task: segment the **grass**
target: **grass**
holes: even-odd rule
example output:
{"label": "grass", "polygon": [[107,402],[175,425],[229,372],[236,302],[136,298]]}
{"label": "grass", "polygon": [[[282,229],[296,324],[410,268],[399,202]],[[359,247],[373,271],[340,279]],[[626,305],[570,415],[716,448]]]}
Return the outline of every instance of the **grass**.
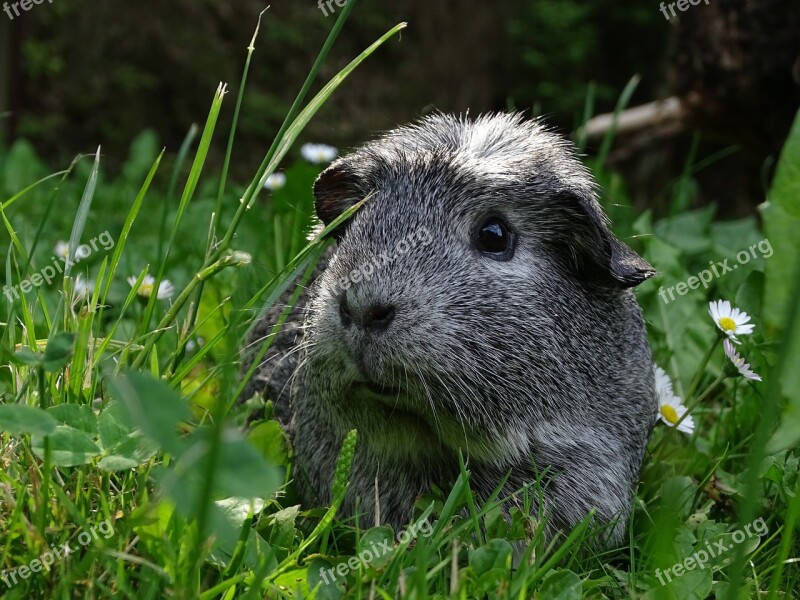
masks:
{"label": "grass", "polygon": [[[211,145],[223,143],[216,122],[226,102],[225,85],[216,89],[205,126],[189,132],[170,173],[164,173],[165,156],[151,132],[137,137],[120,177],[108,182],[103,173],[101,152],[77,160],[66,170],[49,176],[30,145],[22,141],[0,154],[3,244],[0,250],[6,286],[34,280],[49,264],[57,240],[68,240],[71,252],[107,231],[114,245],[101,245],[53,280],[3,296],[0,341],[0,531],[3,537],[0,589],[6,598],[255,598],[259,597],[490,598],[791,598],[800,588],[798,557],[800,382],[793,370],[798,354],[797,190],[800,186],[800,125],[795,127],[783,155],[759,225],[755,218],[715,222],[712,207],[689,211],[694,161],[666,192],[669,216],[657,220],[651,210],[635,216],[620,178],[602,165],[610,140],[590,166],[608,193],[605,204],[618,232],[660,271],[660,277],[637,288],[656,362],[666,370],[696,423],[692,436],[659,424],[649,446],[625,547],[600,551],[593,542],[599,532],[587,521],[549,546],[541,537],[540,516],[517,510],[509,522],[499,516],[499,496],[477,506],[470,493],[468,463],[452,490],[435,490],[419,500],[416,520],[404,533],[336,519],[357,433],[343,447],[337,472],[333,506],[300,510],[292,495],[290,451],[268,403],[256,397],[245,407],[235,405],[242,387],[240,352],[250,326],[294,282],[305,276],[324,245],[320,237],[307,241],[313,210],[311,183],[322,167],[293,160],[292,147],[307,122],[354,68],[403,26],[393,28],[307,101],[320,67],[355,3],[345,6],[285,121],[253,179],[244,186],[228,180],[228,168],[235,155],[235,131],[256,36],[248,49],[221,173],[208,174],[205,159]],[[727,299],[753,316],[756,327],[739,349],[765,381],[756,384],[731,375],[707,308],[715,299]],[[738,268],[665,303],[661,292],[726,259]],[[170,301],[136,293],[149,274],[154,291],[167,279],[177,290]],[[672,566],[722,547],[727,550],[678,577]],[[268,194],[262,191],[263,181],[284,164],[287,186]],[[242,425],[255,405],[265,417],[245,429]],[[517,568],[512,566],[514,546],[526,548]],[[753,247],[757,250],[743,263],[736,255]],[[91,294],[81,293],[86,281],[94,282]],[[536,481],[521,494],[536,494]]]}

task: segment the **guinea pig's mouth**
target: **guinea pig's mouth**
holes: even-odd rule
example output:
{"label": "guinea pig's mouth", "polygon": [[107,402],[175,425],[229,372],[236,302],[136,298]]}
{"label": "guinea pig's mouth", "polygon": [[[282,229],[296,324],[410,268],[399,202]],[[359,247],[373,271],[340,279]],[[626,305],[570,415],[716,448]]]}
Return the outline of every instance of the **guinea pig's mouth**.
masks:
{"label": "guinea pig's mouth", "polygon": [[404,411],[413,413],[417,412],[415,408],[416,403],[409,391],[409,389],[403,386],[397,386],[385,384],[366,378],[365,379],[357,380],[352,383],[351,391],[355,397],[361,399],[369,404],[376,406],[380,406],[393,411]]}
{"label": "guinea pig's mouth", "polygon": [[354,381],[352,389],[356,396],[362,396],[366,398],[371,398],[378,401],[382,404],[389,406],[396,406],[399,400],[409,397],[406,389],[398,386],[385,385],[376,381],[367,380],[363,381]]}
{"label": "guinea pig's mouth", "polygon": [[395,422],[399,419],[409,423],[417,428],[426,423],[422,413],[405,388],[385,385],[372,381],[355,381],[351,389],[355,397],[361,400],[360,407],[368,413],[382,416]]}
{"label": "guinea pig's mouth", "polygon": [[398,397],[405,392],[403,389],[399,387],[388,386],[378,383],[369,381],[362,384],[371,392],[379,396],[384,396],[394,398]]}

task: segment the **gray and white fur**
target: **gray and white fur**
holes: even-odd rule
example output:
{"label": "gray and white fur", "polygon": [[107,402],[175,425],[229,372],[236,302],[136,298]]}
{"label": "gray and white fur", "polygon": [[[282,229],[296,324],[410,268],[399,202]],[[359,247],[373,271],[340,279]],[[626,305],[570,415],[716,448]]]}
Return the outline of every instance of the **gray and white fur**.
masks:
{"label": "gray and white fur", "polygon": [[[570,528],[594,508],[601,523],[609,523],[608,543],[621,542],[644,452],[657,411],[652,362],[641,311],[630,288],[655,274],[649,264],[612,235],[592,178],[567,141],[537,123],[509,113],[475,118],[436,115],[386,133],[332,163],[314,183],[317,215],[326,225],[363,197],[369,199],[337,233],[338,245],[281,332],[254,382],[274,400],[285,419],[295,455],[294,474],[303,501],[310,506],[329,504],[333,472],[343,436],[353,428],[360,434],[343,514],[359,513],[362,524],[374,524],[376,478],[382,521],[398,528],[408,524],[417,495],[457,479],[459,450],[466,458],[477,497],[486,498],[510,471],[504,494],[513,493],[545,473],[540,507],[548,514],[548,536]],[[486,253],[480,232],[489,220],[500,221],[514,242],[511,257]],[[277,305],[253,335],[269,332],[281,310]]]}

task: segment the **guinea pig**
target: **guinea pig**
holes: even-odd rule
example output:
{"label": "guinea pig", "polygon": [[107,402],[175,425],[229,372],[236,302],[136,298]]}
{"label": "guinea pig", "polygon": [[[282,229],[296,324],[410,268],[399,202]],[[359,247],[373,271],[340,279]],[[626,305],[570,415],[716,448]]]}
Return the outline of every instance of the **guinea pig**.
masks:
{"label": "guinea pig", "polygon": [[[315,281],[302,296],[254,380],[278,405],[293,446],[295,479],[302,501],[310,506],[330,504],[332,479],[342,439],[352,428],[358,430],[358,443],[342,512],[372,526],[378,501],[381,522],[400,528],[412,519],[415,499],[435,485],[441,488],[458,478],[460,452],[468,463],[471,487],[478,498],[487,498],[507,475],[503,497],[539,481],[533,509],[544,514],[548,536],[571,528],[594,509],[597,521],[606,525],[605,544],[621,542],[640,467],[657,411],[653,367],[642,315],[631,288],[655,274],[650,265],[613,235],[598,200],[596,185],[569,142],[540,124],[515,114],[493,114],[475,118],[435,115],[386,133],[332,163],[314,182],[316,215],[327,225],[356,203],[367,200],[334,234],[337,243]],[[270,331],[281,311],[272,309],[255,335]],[[507,502],[522,504],[517,495]]]}

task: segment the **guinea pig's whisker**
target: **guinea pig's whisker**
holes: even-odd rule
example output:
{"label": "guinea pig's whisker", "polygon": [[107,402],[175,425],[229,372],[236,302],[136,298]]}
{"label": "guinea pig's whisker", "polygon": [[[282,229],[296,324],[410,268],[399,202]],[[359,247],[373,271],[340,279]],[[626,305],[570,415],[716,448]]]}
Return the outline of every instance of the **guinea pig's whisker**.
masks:
{"label": "guinea pig's whisker", "polygon": [[268,338],[276,336],[278,332],[273,333],[269,333],[262,336],[254,339],[247,344],[244,348],[245,351],[249,350],[253,347],[261,344],[267,340]]}
{"label": "guinea pig's whisker", "polygon": [[427,403],[430,408],[433,416],[437,432],[440,438],[442,437],[442,432],[441,423],[437,414],[435,405],[428,385],[424,377],[419,369],[415,369],[411,368],[417,376],[423,389],[423,392]]}
{"label": "guinea pig's whisker", "polygon": [[465,421],[466,416],[462,412],[458,399],[453,395],[452,391],[439,374],[434,371],[433,374],[439,380],[442,389],[450,398],[451,402],[451,406],[455,407],[456,416],[464,434],[465,444],[467,448],[467,453],[469,450],[469,442],[466,430]]}

